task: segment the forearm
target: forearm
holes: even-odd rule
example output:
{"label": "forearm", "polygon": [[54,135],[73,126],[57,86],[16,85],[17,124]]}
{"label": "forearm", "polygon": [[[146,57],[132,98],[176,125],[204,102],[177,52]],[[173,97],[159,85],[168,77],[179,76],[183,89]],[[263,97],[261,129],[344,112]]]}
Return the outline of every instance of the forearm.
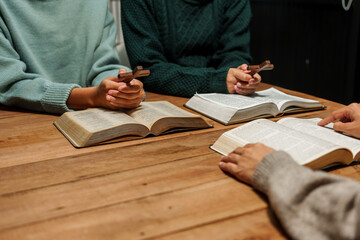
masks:
{"label": "forearm", "polygon": [[257,168],[254,174],[253,181],[254,187],[267,194],[271,205],[285,229],[294,239],[325,239],[329,238],[338,239],[355,239],[359,238],[360,217],[360,183],[351,180],[322,172],[315,172],[299,165],[294,162],[291,157],[283,152],[275,152],[267,155]]}

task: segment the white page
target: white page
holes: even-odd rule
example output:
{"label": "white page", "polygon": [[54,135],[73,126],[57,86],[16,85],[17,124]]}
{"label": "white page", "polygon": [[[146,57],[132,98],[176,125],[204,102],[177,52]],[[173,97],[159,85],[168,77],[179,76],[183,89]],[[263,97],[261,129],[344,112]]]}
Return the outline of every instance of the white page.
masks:
{"label": "white page", "polygon": [[277,150],[282,150],[288,153],[300,164],[305,164],[315,159],[332,150],[334,150],[339,147],[334,144],[308,135],[287,127],[265,119],[259,119],[246,124],[229,131],[224,134],[230,134],[240,142],[243,142],[244,138],[249,143],[254,143],[259,142],[264,144]]}
{"label": "white page", "polygon": [[298,97],[286,94],[274,88],[270,88],[262,91],[258,91],[253,94],[249,96],[245,96],[237,94],[218,94],[214,93],[208,94],[196,94],[200,97],[208,101],[217,103],[222,105],[228,107],[236,109],[244,109],[252,107],[258,105],[262,103],[275,103],[279,109],[285,102],[290,101],[299,101],[312,103],[317,101],[312,100]]}
{"label": "white page", "polygon": [[360,140],[343,134],[337,132],[332,129],[332,125],[325,127],[321,127],[316,124],[322,119],[318,118],[307,119],[291,118],[284,118],[280,120],[279,119],[278,123],[283,125],[297,130],[308,134],[334,143],[347,148],[350,149],[354,157],[360,150]]}
{"label": "white page", "polygon": [[266,90],[265,89],[264,98],[268,99],[277,105],[278,109],[281,109],[281,106],[285,104],[286,102],[291,101],[296,101],[308,103],[314,103],[319,102],[314,100],[299,97],[291,95],[286,94],[274,88],[270,88]]}
{"label": "white page", "polygon": [[143,102],[138,108],[128,111],[128,114],[136,120],[151,129],[151,126],[158,120],[162,118],[169,117],[198,117],[198,115],[193,114],[182,109],[168,102],[164,101],[157,101],[155,102]]}
{"label": "white page", "polygon": [[254,94],[253,96],[245,96],[237,94],[225,94],[215,93],[212,93],[208,94],[196,94],[201,98],[211,102],[222,105],[222,106],[232,108],[237,110],[240,109],[245,109],[253,107],[263,103],[272,102],[267,98],[263,98],[263,96],[258,94]]}
{"label": "white page", "polygon": [[71,112],[70,116],[82,124],[87,131],[93,132],[114,127],[122,124],[129,123],[139,123],[133,119],[125,113],[118,111],[109,110],[105,109],[95,108],[94,109],[84,110],[86,111]]}

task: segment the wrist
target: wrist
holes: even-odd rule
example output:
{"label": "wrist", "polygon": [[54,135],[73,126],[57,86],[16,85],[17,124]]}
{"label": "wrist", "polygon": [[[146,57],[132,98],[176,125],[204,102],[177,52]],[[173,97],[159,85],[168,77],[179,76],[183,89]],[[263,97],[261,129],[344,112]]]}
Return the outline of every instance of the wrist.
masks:
{"label": "wrist", "polygon": [[66,103],[69,108],[74,109],[84,109],[97,106],[96,105],[96,99],[97,94],[96,93],[97,87],[90,87],[86,88],[74,88],[71,92]]}

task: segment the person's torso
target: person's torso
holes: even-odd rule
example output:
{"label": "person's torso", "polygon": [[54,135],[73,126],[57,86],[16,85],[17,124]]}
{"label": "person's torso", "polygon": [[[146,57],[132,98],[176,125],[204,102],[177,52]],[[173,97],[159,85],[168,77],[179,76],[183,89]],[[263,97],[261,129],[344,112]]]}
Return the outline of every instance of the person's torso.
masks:
{"label": "person's torso", "polygon": [[158,6],[155,3],[156,15],[156,20],[159,27],[160,40],[163,44],[166,56],[171,61],[183,66],[202,67],[208,67],[211,62],[211,58],[217,47],[221,26],[221,20],[219,14],[220,10],[217,1],[207,0],[173,0],[175,1],[160,0]]}
{"label": "person's torso", "polygon": [[0,13],[5,26],[1,27],[2,32],[19,55],[20,60],[26,64],[26,72],[30,73],[39,74],[54,82],[69,83],[79,82],[80,85],[86,85],[87,75],[92,63],[93,55],[95,49],[100,43],[107,13],[107,0],[102,0],[2,0],[0,3]]}

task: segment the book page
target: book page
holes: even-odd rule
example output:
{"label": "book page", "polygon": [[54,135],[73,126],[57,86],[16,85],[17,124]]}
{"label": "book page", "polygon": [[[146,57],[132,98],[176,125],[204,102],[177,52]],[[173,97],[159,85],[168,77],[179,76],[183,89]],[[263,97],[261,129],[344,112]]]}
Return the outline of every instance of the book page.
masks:
{"label": "book page", "polygon": [[236,94],[224,94],[218,93],[200,94],[196,94],[197,96],[210,102],[212,102],[223,106],[224,107],[232,108],[237,110],[240,109],[246,109],[265,103],[270,103],[272,102],[271,98],[268,97],[265,91],[268,91],[266,90],[262,91],[259,91],[249,96],[247,96]]}
{"label": "book page", "polygon": [[96,132],[100,130],[108,129],[120,125],[130,123],[135,123],[140,124],[123,112],[105,109],[97,108],[87,110],[75,112],[71,112],[71,118],[80,123],[86,129],[90,132]]}
{"label": "book page", "polygon": [[351,151],[354,157],[360,150],[360,140],[344,134],[337,132],[332,129],[332,124],[325,127],[321,127],[316,124],[322,119],[318,118],[307,119],[291,118],[284,118],[280,120],[279,119],[278,123],[283,125],[289,127],[316,137],[324,140],[329,141],[343,147],[347,148]]}
{"label": "book page", "polygon": [[128,114],[136,120],[147,126],[150,130],[153,124],[158,120],[162,118],[169,117],[199,117],[199,116],[186,111],[166,101],[158,101],[154,102],[143,102],[138,108],[128,111]]}
{"label": "book page", "polygon": [[307,103],[318,103],[318,101],[307,99],[286,94],[274,88],[270,88],[265,90],[256,92],[249,96],[245,96],[237,94],[219,94],[215,93],[207,94],[197,94],[197,96],[211,102],[217,103],[223,105],[224,107],[228,107],[236,109],[245,109],[250,108],[257,105],[265,103],[273,103],[277,106],[280,111],[282,105],[289,101],[295,101]]}
{"label": "book page", "polygon": [[287,127],[265,119],[259,119],[243,125],[227,132],[224,134],[228,134],[238,142],[254,143],[259,142],[264,144],[277,150],[282,150],[288,152],[298,163],[303,165],[329,152],[340,147],[330,142],[325,141]]}
{"label": "book page", "polygon": [[270,88],[266,90],[265,90],[260,93],[264,95],[264,98],[266,98],[273,102],[278,107],[279,111],[281,110],[282,112],[284,105],[288,105],[286,103],[290,102],[295,103],[300,103],[300,102],[304,104],[304,107],[308,105],[309,107],[312,106],[308,104],[310,104],[319,103],[319,105],[321,105],[319,102],[314,100],[302,98],[284,93],[274,88]]}

